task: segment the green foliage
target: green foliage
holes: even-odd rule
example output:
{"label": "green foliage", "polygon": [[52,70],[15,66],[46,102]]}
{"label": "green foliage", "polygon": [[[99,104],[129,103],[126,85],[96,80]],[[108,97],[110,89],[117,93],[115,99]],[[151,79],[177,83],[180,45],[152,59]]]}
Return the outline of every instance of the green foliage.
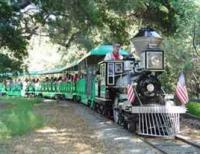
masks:
{"label": "green foliage", "polygon": [[[20,11],[20,6],[21,0],[17,0],[9,5],[4,1],[0,1],[0,17],[1,21],[0,26],[0,47],[6,47],[13,51],[12,53],[14,57],[21,59],[26,53],[27,39],[31,37],[35,32],[38,26],[43,26],[42,30],[47,33],[53,42],[61,45],[67,49],[82,50],[87,49],[87,51],[99,44],[105,43],[120,42],[127,48],[130,40],[139,28],[149,26],[162,33],[164,39],[163,44],[163,49],[165,50],[166,62],[166,71],[162,76],[162,82],[168,92],[174,91],[179,72],[183,70],[186,74],[187,82],[189,86],[190,96],[194,95],[192,86],[190,86],[193,80],[193,74],[198,77],[200,73],[200,62],[193,59],[200,55],[200,32],[199,26],[200,24],[200,7],[197,1],[189,0],[134,0],[60,0],[31,0],[39,8],[36,13],[23,15]],[[65,55],[71,51],[68,50],[63,50]],[[72,56],[71,61],[77,60]],[[29,0],[23,0],[28,4]]]}
{"label": "green foliage", "polygon": [[146,26],[148,25],[157,29],[163,32],[164,34],[174,36],[176,33],[181,31],[183,27],[191,21],[194,17],[193,15],[198,12],[196,8],[195,3],[190,0],[183,1],[179,0],[165,1],[167,0],[158,0],[154,1],[150,0],[139,0],[135,1],[125,0],[118,1],[118,0],[68,0],[69,1],[61,0],[56,1],[52,0],[41,0],[43,1],[34,0],[35,4],[40,7],[41,11],[34,15],[37,21],[48,25],[47,28],[50,36],[54,42],[62,45],[67,48],[73,44],[77,44],[78,46],[87,48],[89,47],[93,47],[100,43],[105,42],[121,42],[125,45],[128,45],[130,37],[133,37],[133,33],[131,33],[127,30],[133,25],[138,26]]}
{"label": "green foliage", "polygon": [[28,43],[26,38],[23,34],[23,30],[21,26],[21,16],[19,12],[17,13],[15,8],[7,2],[5,1],[0,1],[0,51],[8,51],[10,57],[17,59],[18,60],[13,60],[13,61],[6,56],[1,54],[1,58],[0,61],[5,61],[6,59],[6,63],[5,68],[2,68],[2,66],[0,66],[1,67],[0,71],[4,71],[6,69],[12,70],[19,69],[22,64],[22,59],[23,61],[24,56],[27,56],[27,52],[26,47]]}
{"label": "green foliage", "polygon": [[4,123],[0,121],[0,139],[6,139],[10,136],[10,132],[8,128]]}
{"label": "green foliage", "polygon": [[15,98],[1,98],[0,100],[1,102],[0,103],[7,103],[8,105],[9,106],[1,110],[0,111],[0,140],[6,138],[12,137],[14,135],[21,135],[29,131],[42,126],[42,122],[43,122],[42,118],[40,116],[33,112],[32,108],[34,104],[39,103],[42,101],[39,99],[35,99]]}
{"label": "green foliage", "polygon": [[22,63],[22,61],[17,60],[9,58],[7,55],[3,54],[0,53],[0,71],[1,73],[6,72],[12,72],[21,71],[20,67],[19,67]]}
{"label": "green foliage", "polygon": [[196,116],[200,117],[200,103],[195,102],[191,102],[186,105],[186,106],[188,110],[188,112]]}
{"label": "green foliage", "polygon": [[23,56],[27,54],[26,49],[27,42],[25,38],[22,34],[22,30],[20,24],[20,16],[17,14],[12,6],[5,2],[0,1],[0,21],[1,19],[0,26],[0,48],[4,47],[5,49],[6,47],[12,51],[15,58],[22,59]]}
{"label": "green foliage", "polygon": [[[199,33],[200,29],[198,29],[200,22],[199,18],[200,14],[200,8],[195,1],[189,0],[154,0],[156,1],[148,0],[139,0],[135,1],[125,0],[81,0],[83,1],[75,0],[70,0],[66,1],[62,0],[55,1],[51,0],[45,1],[40,1],[40,7],[42,11],[37,14],[38,22],[45,23],[48,25],[48,31],[53,42],[57,43],[67,48],[75,45],[79,48],[84,49],[82,48],[90,49],[98,44],[108,42],[121,42],[126,48],[129,44],[129,41],[134,35],[138,28],[148,26],[152,27],[162,33],[164,39],[162,47],[165,51],[166,72],[161,77],[163,85],[167,92],[174,92],[178,76],[181,70],[185,72],[190,94],[193,97],[193,90],[190,86],[190,81],[193,81],[191,74],[195,73],[197,77],[200,72],[199,66],[200,62],[193,61],[194,57],[198,55],[199,43],[200,36]],[[54,17],[47,20],[45,17],[53,15]],[[195,53],[193,44],[196,45],[197,50]],[[196,26],[194,32],[194,22]],[[132,27],[136,27],[133,31]],[[37,5],[37,0],[34,1]]]}

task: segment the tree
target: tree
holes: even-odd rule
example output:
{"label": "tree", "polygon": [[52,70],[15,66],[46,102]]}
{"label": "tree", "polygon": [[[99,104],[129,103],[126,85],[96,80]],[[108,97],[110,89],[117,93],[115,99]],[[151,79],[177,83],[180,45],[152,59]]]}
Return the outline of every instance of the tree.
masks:
{"label": "tree", "polygon": [[[179,72],[183,70],[186,74],[189,82],[192,77],[188,75],[196,71],[200,73],[200,70],[195,69],[198,63],[192,60],[198,53],[197,49],[199,46],[198,40],[199,36],[197,28],[199,26],[194,27],[195,22],[199,23],[198,19],[200,14],[199,13],[200,8],[193,0],[154,0],[156,1],[148,0],[133,1],[127,0],[82,0],[83,1],[73,0],[66,1],[60,0],[56,3],[51,0],[46,1],[41,1],[41,12],[37,14],[39,21],[48,25],[48,32],[53,41],[67,48],[76,43],[80,47],[90,48],[95,46],[100,43],[105,42],[120,41],[126,45],[129,44],[129,39],[134,36],[135,31],[140,27],[148,26],[153,27],[162,33],[164,38],[163,47],[166,52],[166,72],[163,74],[162,79],[164,86],[170,91],[174,90]],[[43,17],[49,17],[53,15],[53,18],[48,19]],[[195,42],[193,39],[195,34]]]}
{"label": "tree", "polygon": [[[29,27],[25,27],[27,26],[22,22],[26,19],[21,12],[21,10],[25,7],[30,4],[29,1],[5,1],[1,0],[0,3],[0,49],[1,53],[2,53],[6,51],[8,52],[8,55],[1,54],[0,61],[1,61],[1,71],[5,71],[5,69],[9,70],[15,70],[13,69],[21,70],[21,65],[24,58],[28,53],[27,54],[28,37],[31,32]],[[4,70],[3,66],[6,66]],[[11,68],[7,69],[9,68],[7,67],[13,67]],[[15,64],[17,65],[12,65]]]}
{"label": "tree", "polygon": [[8,56],[4,54],[0,54],[1,59],[0,62],[0,72],[3,73],[9,72],[13,72],[22,71],[17,67],[23,64],[22,63],[21,61],[9,58]]}
{"label": "tree", "polygon": [[[1,10],[0,18],[5,24],[1,24],[0,37],[0,47],[7,47],[13,51],[13,56],[20,58],[26,55],[26,47],[28,43],[28,39],[33,35],[37,35],[39,34],[37,30],[42,27],[42,32],[50,37],[53,42],[61,45],[65,48],[64,53],[67,54],[72,47],[77,46],[75,47],[82,50],[86,49],[87,51],[99,44],[103,43],[122,42],[127,48],[129,44],[129,41],[140,27],[150,26],[156,29],[162,34],[164,39],[163,43],[163,47],[166,52],[166,65],[167,71],[163,75],[163,80],[166,86],[170,90],[174,89],[171,83],[175,84],[179,71],[184,70],[188,75],[195,69],[196,70],[198,62],[192,60],[194,57],[199,55],[199,32],[198,28],[199,23],[200,7],[195,1],[191,0],[136,0],[138,1],[130,0],[57,0],[11,0],[10,4],[3,2],[0,3]],[[20,10],[31,4],[35,6],[35,12],[27,11],[22,12]]]}

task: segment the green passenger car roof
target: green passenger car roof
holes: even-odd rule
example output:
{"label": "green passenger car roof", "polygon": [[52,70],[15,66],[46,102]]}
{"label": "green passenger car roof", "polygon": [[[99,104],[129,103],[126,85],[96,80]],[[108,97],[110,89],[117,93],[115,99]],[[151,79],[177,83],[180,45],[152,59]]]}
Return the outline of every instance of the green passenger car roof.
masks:
{"label": "green passenger car roof", "polygon": [[[92,49],[84,56],[79,60],[78,61],[74,61],[73,63],[62,68],[57,68],[49,70],[47,70],[31,73],[29,74],[36,75],[42,75],[49,74],[62,73],[63,71],[70,70],[74,70],[76,66],[78,66],[80,62],[81,62],[91,56],[104,56],[108,53],[112,52],[113,50],[113,46],[111,45],[100,45],[96,47],[97,48]],[[128,51],[124,50],[125,49],[120,49],[120,54],[123,55],[128,55]]]}
{"label": "green passenger car roof", "polygon": [[[99,46],[98,46],[90,51],[90,53],[89,51],[90,55],[104,56],[108,53],[113,51],[113,46],[111,45],[101,45]],[[120,54],[123,55],[128,55],[128,51],[125,50],[121,48],[120,50]]]}
{"label": "green passenger car roof", "polygon": [[[72,69],[79,65],[79,63],[91,56],[104,56],[108,53],[112,52],[113,50],[113,46],[111,45],[100,45],[96,47],[97,48],[92,49],[85,55],[79,60],[78,61],[74,61],[73,63],[62,68],[56,68],[48,70],[38,71],[29,72],[28,74],[22,74],[25,75],[41,75],[50,74],[61,73],[66,70]],[[120,54],[123,55],[128,55],[128,51],[124,50],[125,49],[120,49]],[[11,76],[13,75],[2,73],[1,72],[0,76],[9,75],[7,76]]]}
{"label": "green passenger car roof", "polygon": [[[91,56],[104,56],[108,53],[112,52],[113,50],[113,46],[111,45],[100,45],[95,48],[91,50],[84,56],[80,59],[81,60],[76,61],[70,65],[69,65],[64,68],[63,67],[63,71],[70,69],[73,67],[77,66],[80,62],[86,59]],[[121,48],[120,50],[120,54],[123,55],[128,55],[128,51],[125,50]]]}

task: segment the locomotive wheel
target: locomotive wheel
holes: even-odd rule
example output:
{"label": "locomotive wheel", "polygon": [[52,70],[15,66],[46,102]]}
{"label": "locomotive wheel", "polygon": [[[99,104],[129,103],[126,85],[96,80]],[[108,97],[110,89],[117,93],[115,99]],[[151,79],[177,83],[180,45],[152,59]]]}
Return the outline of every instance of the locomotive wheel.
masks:
{"label": "locomotive wheel", "polygon": [[91,106],[91,102],[92,101],[88,100],[87,105],[87,107],[90,107]]}
{"label": "locomotive wheel", "polygon": [[104,116],[104,105],[102,104],[100,104],[100,114],[103,114]]}
{"label": "locomotive wheel", "polygon": [[76,103],[76,96],[74,95],[72,99],[74,103],[75,101]]}
{"label": "locomotive wheel", "polygon": [[100,104],[98,103],[97,102],[95,108],[98,114],[99,112],[100,114]]}
{"label": "locomotive wheel", "polygon": [[98,103],[96,102],[94,106],[94,109],[97,113],[98,111]]}
{"label": "locomotive wheel", "polygon": [[116,97],[114,101],[113,108],[113,119],[115,123],[119,123],[119,116],[118,103],[118,97]]}
{"label": "locomotive wheel", "polygon": [[136,130],[136,124],[132,122],[127,122],[127,129],[131,132],[135,132]]}

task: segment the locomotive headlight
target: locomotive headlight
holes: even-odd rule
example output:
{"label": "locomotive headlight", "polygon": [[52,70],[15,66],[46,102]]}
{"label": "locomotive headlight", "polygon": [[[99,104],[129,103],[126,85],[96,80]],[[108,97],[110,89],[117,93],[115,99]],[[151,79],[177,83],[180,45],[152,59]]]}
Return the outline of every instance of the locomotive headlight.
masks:
{"label": "locomotive headlight", "polygon": [[153,55],[155,56],[152,56],[150,60],[151,66],[160,67],[158,66],[162,65],[162,63],[161,58],[157,55]]}
{"label": "locomotive headlight", "polygon": [[149,92],[153,92],[155,88],[153,84],[149,83],[151,84],[146,85],[148,86],[146,87]]}
{"label": "locomotive headlight", "polygon": [[146,69],[151,70],[163,70],[164,68],[164,56],[163,51],[159,50],[157,52],[157,50],[155,51],[147,51],[145,52],[146,64]]}

